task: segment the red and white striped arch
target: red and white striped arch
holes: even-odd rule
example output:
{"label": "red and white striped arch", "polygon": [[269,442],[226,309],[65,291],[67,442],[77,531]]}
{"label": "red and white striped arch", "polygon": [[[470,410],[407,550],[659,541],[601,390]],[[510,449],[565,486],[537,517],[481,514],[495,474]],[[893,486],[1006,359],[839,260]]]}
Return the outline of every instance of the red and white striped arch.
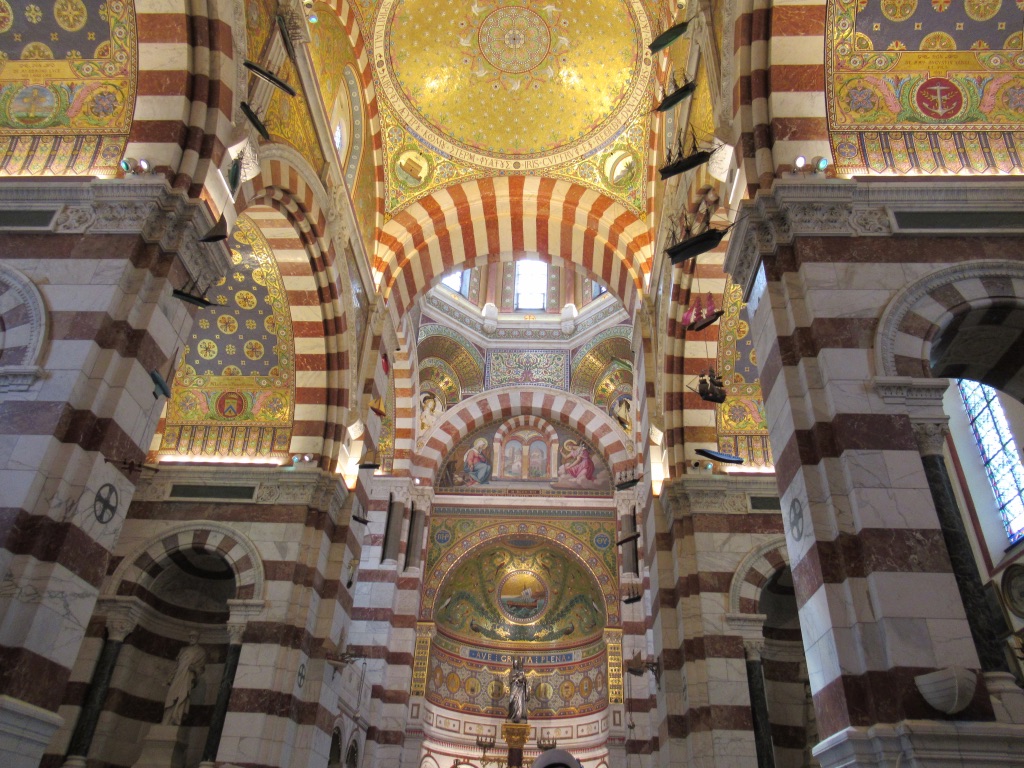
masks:
{"label": "red and white striped arch", "polygon": [[619,204],[600,193],[567,181],[534,177],[516,176],[481,179],[442,189],[400,211],[382,228],[372,270],[380,293],[387,300],[393,297],[400,317],[415,299],[457,266],[513,259],[516,254],[531,252],[579,266],[597,276],[631,313],[640,303],[651,267],[652,238],[647,224]]}
{"label": "red and white striped arch", "polygon": [[[251,206],[265,204],[277,209],[288,219],[305,248],[315,285],[315,296],[305,294],[291,297],[293,306],[318,303],[322,320],[321,329],[304,322],[304,336],[310,340],[322,333],[323,351],[317,350],[314,356],[326,365],[326,383],[309,376],[296,376],[296,402],[311,406],[303,409],[304,418],[297,409],[293,435],[324,435],[320,465],[331,470],[336,466],[340,446],[344,443],[343,426],[343,409],[350,407],[354,373],[350,350],[356,349],[348,324],[349,284],[345,266],[338,263],[337,254],[327,226],[326,195],[313,173],[292,149],[269,145],[261,150],[260,173],[241,187],[236,205],[239,213]],[[297,346],[296,365],[300,366],[304,361]]]}
{"label": "red and white striped arch", "polygon": [[634,466],[635,459],[623,441],[623,435],[606,413],[589,402],[563,391],[543,387],[519,388],[511,387],[492,390],[462,402],[446,412],[428,434],[425,446],[413,459],[412,476],[432,482],[450,451],[463,439],[486,425],[525,415],[535,415],[553,423],[564,424],[579,433],[598,450],[607,463],[613,475]]}
{"label": "red and white striped arch", "polygon": [[370,146],[373,152],[375,179],[376,223],[378,228],[383,220],[385,210],[385,186],[383,152],[383,143],[380,125],[379,111],[372,74],[372,66],[363,34],[359,27],[358,19],[350,3],[345,0],[322,0],[328,5],[334,8],[347,33],[359,66],[359,76],[365,103],[365,113],[370,135]]}

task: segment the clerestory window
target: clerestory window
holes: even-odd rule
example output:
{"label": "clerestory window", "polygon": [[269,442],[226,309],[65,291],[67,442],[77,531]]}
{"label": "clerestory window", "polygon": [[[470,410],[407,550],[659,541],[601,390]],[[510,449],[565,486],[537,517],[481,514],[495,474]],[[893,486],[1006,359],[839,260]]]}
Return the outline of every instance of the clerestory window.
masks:
{"label": "clerestory window", "polygon": [[1011,544],[1024,537],[1024,470],[1014,438],[996,391],[989,386],[970,380],[963,379],[956,382],[986,471],[1007,536]]}
{"label": "clerestory window", "polygon": [[542,310],[546,307],[548,265],[544,262],[528,260],[515,262],[515,309],[520,310]]}

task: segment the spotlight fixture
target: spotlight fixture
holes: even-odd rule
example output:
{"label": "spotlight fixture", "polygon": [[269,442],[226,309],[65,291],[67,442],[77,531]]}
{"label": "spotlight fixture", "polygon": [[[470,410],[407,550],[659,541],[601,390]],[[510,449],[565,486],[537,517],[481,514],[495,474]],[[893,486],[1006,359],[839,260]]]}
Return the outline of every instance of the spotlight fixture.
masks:
{"label": "spotlight fixture", "polygon": [[677,265],[682,262],[716,248],[729,230],[728,229],[709,229],[702,233],[686,239],[670,247],[666,251],[673,265]]}
{"label": "spotlight fixture", "polygon": [[247,59],[243,61],[243,66],[255,75],[276,87],[292,97],[296,96],[296,90],[289,84],[258,64]]}
{"label": "spotlight fixture", "polygon": [[126,157],[119,162],[119,168],[127,175],[145,175],[151,173],[152,167],[149,161],[145,159],[137,159]]}
{"label": "spotlight fixture", "polygon": [[806,167],[807,159],[805,155],[800,155],[795,158],[793,166],[797,171],[801,171]]}
{"label": "spotlight fixture", "polygon": [[659,169],[659,173],[662,181],[692,169],[708,162],[712,155],[712,151],[706,150],[699,150],[681,158],[670,162],[665,166]]}
{"label": "spotlight fixture", "polygon": [[820,156],[816,156],[811,163],[811,172],[815,174],[820,173],[824,173],[827,169],[829,163],[827,158]]}
{"label": "spotlight fixture", "polygon": [[239,105],[245,116],[250,123],[267,142],[271,140],[270,134],[266,126],[247,102],[243,101]]}
{"label": "spotlight fixture", "polygon": [[658,52],[669,46],[673,42],[687,31],[688,25],[692,20],[692,19],[681,22],[670,27],[653,40],[648,47],[649,51],[653,54]]}
{"label": "spotlight fixture", "polygon": [[199,238],[199,242],[206,243],[220,242],[227,238],[227,222],[224,214],[221,215],[217,222],[208,230],[206,234]]}
{"label": "spotlight fixture", "polygon": [[655,109],[655,111],[664,112],[670,109],[683,100],[693,94],[696,88],[696,81],[692,81],[684,84],[668,95],[661,101]]}
{"label": "spotlight fixture", "polygon": [[708,449],[699,448],[694,451],[698,455],[712,460],[718,462],[732,464],[744,464],[743,458],[734,455]]}

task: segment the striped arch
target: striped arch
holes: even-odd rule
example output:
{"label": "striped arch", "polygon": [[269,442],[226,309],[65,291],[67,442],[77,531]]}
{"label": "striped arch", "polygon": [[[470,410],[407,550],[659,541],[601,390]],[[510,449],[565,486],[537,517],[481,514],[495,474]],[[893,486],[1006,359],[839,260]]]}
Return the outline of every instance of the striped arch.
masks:
{"label": "striped arch", "polygon": [[[296,377],[296,404],[321,404],[324,409],[300,425],[298,409],[293,435],[324,435],[320,464],[323,469],[335,469],[340,448],[344,441],[342,411],[350,406],[355,372],[350,351],[357,348],[348,320],[349,281],[344,260],[339,260],[328,227],[326,194],[304,160],[290,148],[274,145],[262,147],[260,154],[260,173],[241,187],[236,207],[239,213],[251,205],[266,204],[280,211],[291,223],[307,250],[321,316],[326,364],[326,384],[310,382],[310,377]],[[309,307],[311,298],[302,291],[295,295],[288,291],[293,307]],[[302,366],[298,356],[296,370],[317,370]],[[297,345],[297,355],[304,351]]]}
{"label": "striped arch", "polygon": [[148,591],[155,579],[169,567],[175,553],[185,550],[218,555],[228,564],[235,576],[236,599],[259,600],[263,598],[265,579],[263,564],[255,545],[244,535],[227,525],[206,521],[193,521],[166,530],[124,558],[104,587],[104,593],[108,595],[131,596],[142,590]]}
{"label": "striped arch", "polygon": [[383,228],[373,266],[373,276],[385,301],[393,297],[400,317],[415,299],[457,266],[471,267],[484,262],[507,261],[524,252],[537,252],[557,263],[573,263],[596,275],[631,313],[640,303],[651,267],[651,236],[649,226],[619,204],[596,192],[571,182],[534,177],[514,176],[483,179],[445,188],[397,213]]}
{"label": "striped arch", "polygon": [[147,159],[156,170],[168,172],[175,188],[187,190],[190,197],[204,199],[215,220],[230,203],[228,187],[220,174],[213,173],[223,162],[227,149],[232,143],[234,111],[238,88],[247,82],[234,48],[245,48],[245,21],[242,3],[204,3],[178,4],[192,9],[192,13],[167,13],[167,4],[156,0],[136,0],[139,47],[138,91],[133,122],[124,156]]}
{"label": "striped arch", "polygon": [[774,574],[790,564],[784,535],[770,539],[747,554],[734,573],[729,592],[729,614],[759,614],[760,595],[763,588]]}
{"label": "striped arch", "polygon": [[461,440],[485,425],[523,415],[537,415],[548,421],[562,423],[583,435],[603,456],[613,475],[634,465],[634,454],[624,445],[622,431],[614,426],[610,417],[587,401],[565,392],[545,387],[532,387],[528,389],[511,387],[491,390],[478,396],[465,400],[447,411],[427,435],[424,447],[413,458],[412,476],[432,482],[448,454]]}
{"label": "striped arch", "polygon": [[27,390],[36,379],[43,375],[41,365],[49,327],[49,316],[42,296],[30,278],[20,271],[0,261],[0,392]]}
{"label": "striped arch", "polygon": [[980,326],[999,326],[1007,346],[988,359],[948,374],[978,380],[1004,390],[1020,400],[1024,391],[1021,346],[1024,341],[1024,263],[984,260],[959,263],[924,276],[903,289],[892,299],[881,317],[875,339],[875,367],[881,376],[933,377],[932,361],[955,334]]}
{"label": "striped arch", "polygon": [[346,0],[321,0],[334,8],[347,33],[359,66],[359,77],[366,100],[366,117],[370,132],[370,143],[373,153],[375,175],[376,227],[379,231],[385,213],[385,189],[383,145],[380,123],[379,108],[372,73],[372,63],[368,55],[369,51],[352,5]]}

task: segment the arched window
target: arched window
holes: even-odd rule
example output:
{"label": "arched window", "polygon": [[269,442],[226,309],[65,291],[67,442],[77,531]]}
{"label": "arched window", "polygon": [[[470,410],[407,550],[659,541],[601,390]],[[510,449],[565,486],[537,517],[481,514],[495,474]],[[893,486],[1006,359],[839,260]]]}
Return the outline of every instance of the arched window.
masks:
{"label": "arched window", "polygon": [[1024,537],[1024,471],[1013,435],[996,390],[978,382],[958,379],[957,384],[996,502],[1008,538],[1011,544]]}
{"label": "arched window", "polygon": [[468,298],[471,279],[471,270],[464,270],[462,271],[453,273],[447,276],[442,279],[442,284],[446,287]]}
{"label": "arched window", "polygon": [[532,261],[517,261],[515,267],[515,309],[520,310],[542,310],[546,307],[548,266],[545,262]]}

